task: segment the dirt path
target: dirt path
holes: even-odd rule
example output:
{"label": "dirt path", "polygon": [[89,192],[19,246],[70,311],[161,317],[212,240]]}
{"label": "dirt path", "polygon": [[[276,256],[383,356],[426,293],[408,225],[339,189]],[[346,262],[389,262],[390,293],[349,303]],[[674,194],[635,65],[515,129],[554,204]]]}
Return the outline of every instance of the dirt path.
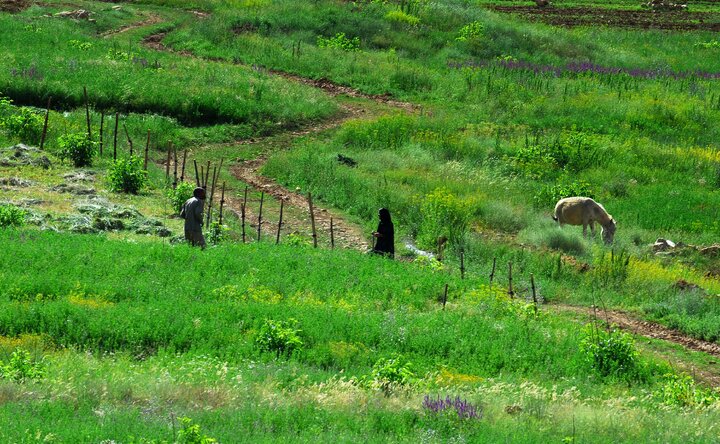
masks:
{"label": "dirt path", "polygon": [[[652,322],[640,320],[623,311],[615,310],[605,310],[598,308],[594,310],[590,307],[585,307],[556,304],[550,304],[546,306],[551,310],[570,313],[589,319],[596,317],[602,322],[619,327],[636,335],[665,341],[677,344],[688,350],[702,352],[720,358],[720,344],[693,338],[688,336],[677,330]],[[720,373],[700,369],[683,362],[675,360],[668,356],[664,356],[675,366],[714,387],[720,387]]]}
{"label": "dirt path", "polygon": [[625,312],[616,310],[602,310],[599,307],[595,313],[592,308],[575,306],[551,304],[547,306],[560,311],[571,312],[586,315],[592,318],[596,313],[599,320],[604,321],[611,325],[614,324],[621,328],[632,332],[635,334],[651,338],[664,340],[678,344],[688,349],[703,352],[720,357],[720,344],[706,341],[689,337],[681,332],[652,322],[637,319]]}
{"label": "dirt path", "polygon": [[117,29],[109,30],[104,32],[100,34],[101,37],[106,38],[139,28],[159,23],[163,21],[162,17],[152,14],[146,19],[142,21],[128,25],[123,26]]}
{"label": "dirt path", "polygon": [[[230,170],[233,176],[256,189],[302,211],[308,219],[301,221],[297,221],[290,218],[284,220],[284,231],[303,231],[309,220],[309,204],[307,196],[291,191],[269,178],[262,176],[259,171],[273,151],[269,149],[253,159],[239,162],[230,166]],[[313,201],[316,227],[317,232],[329,233],[332,221],[335,242],[338,246],[366,251],[371,247],[361,227],[349,222],[338,212],[324,207]],[[344,96],[367,99],[406,112],[415,112],[420,109],[416,104],[394,100],[389,95],[372,95],[363,93],[355,89],[335,83],[325,78],[315,80],[280,71],[254,66],[254,68],[275,76],[323,90],[331,96]],[[367,110],[359,106],[343,105],[342,112],[338,115],[321,123],[287,133],[292,137],[299,137],[324,131],[340,126],[348,120],[369,117]],[[166,33],[158,33],[146,37],[143,41],[144,45],[155,50],[171,52],[192,58],[202,58],[186,51],[175,51],[161,43]],[[233,197],[225,199],[230,211],[237,215],[241,213],[241,200]],[[265,233],[276,228],[271,221],[265,219],[261,230]],[[248,206],[246,210],[246,220],[257,221],[257,214]],[[260,140],[238,141],[239,144],[261,143]],[[207,60],[226,63],[233,63],[226,60],[208,58]],[[258,229],[255,224],[252,229]]]}

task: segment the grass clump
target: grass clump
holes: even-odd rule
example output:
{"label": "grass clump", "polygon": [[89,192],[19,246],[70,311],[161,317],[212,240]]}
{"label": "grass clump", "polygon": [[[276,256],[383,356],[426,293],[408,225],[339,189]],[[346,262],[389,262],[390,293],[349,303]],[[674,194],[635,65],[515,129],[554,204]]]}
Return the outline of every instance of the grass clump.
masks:
{"label": "grass clump", "polygon": [[595,323],[587,324],[583,331],[584,337],[580,343],[580,349],[589,367],[603,377],[607,377],[630,381],[642,380],[647,376],[643,371],[643,366],[639,358],[639,354],[630,335],[615,328],[607,330],[598,328]]}

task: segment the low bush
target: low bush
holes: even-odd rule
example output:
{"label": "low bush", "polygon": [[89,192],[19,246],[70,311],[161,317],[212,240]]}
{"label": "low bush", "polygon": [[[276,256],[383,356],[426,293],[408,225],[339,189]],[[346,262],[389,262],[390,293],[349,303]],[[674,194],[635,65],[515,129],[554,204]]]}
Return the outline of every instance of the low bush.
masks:
{"label": "low bush", "polygon": [[133,156],[125,158],[121,158],[115,161],[109,170],[108,175],[108,180],[112,191],[133,194],[138,194],[141,190],[147,186],[149,181],[147,172],[143,168],[143,161],[139,157]]}
{"label": "low bush", "polygon": [[382,358],[375,362],[370,374],[363,376],[360,380],[361,384],[374,388],[378,388],[386,392],[392,391],[393,387],[401,386],[410,384],[415,381],[416,377],[412,369],[412,363],[406,361],[397,355],[389,358]]}
{"label": "low bush", "polygon": [[420,248],[431,249],[437,247],[438,239],[444,237],[452,244],[457,244],[461,243],[468,229],[471,214],[469,202],[461,199],[445,189],[439,188],[426,196],[421,207],[421,212],[423,217],[418,234],[417,240]]}
{"label": "low bush", "polygon": [[657,399],[664,404],[672,406],[685,407],[702,407],[711,405],[720,401],[720,392],[702,388],[697,385],[691,376],[687,375],[666,374],[662,385],[654,394]]}
{"label": "low bush", "polygon": [[20,208],[13,205],[0,205],[0,228],[10,227],[12,226],[16,227],[24,225],[25,221],[26,212]]}
{"label": "low bush", "polygon": [[615,328],[608,330],[600,328],[594,323],[589,323],[584,330],[584,337],[580,343],[580,349],[589,367],[603,377],[612,377],[629,381],[643,378],[638,352],[631,336]]}
{"label": "low bush", "polygon": [[23,382],[30,379],[40,379],[44,374],[44,369],[41,361],[34,360],[30,353],[26,350],[18,348],[12,354],[10,360],[6,363],[0,363],[0,379],[6,379],[17,382]]}
{"label": "low bush", "polygon": [[98,143],[90,139],[86,133],[71,133],[60,136],[57,141],[59,150],[57,155],[64,160],[71,160],[75,167],[91,166],[93,158],[97,152],[98,148]]}
{"label": "low bush", "polygon": [[[20,107],[16,112],[10,113],[4,117],[0,118],[0,125],[10,137],[19,139],[22,142],[29,144],[39,144],[41,138],[44,121],[42,115],[31,109],[26,107]],[[6,99],[6,103],[10,103]]]}
{"label": "low bush", "polygon": [[269,352],[274,352],[278,358],[282,355],[290,356],[293,352],[303,349],[304,343],[300,336],[301,331],[298,326],[298,321],[292,318],[287,321],[266,319],[257,333],[255,339],[255,345],[260,351]]}
{"label": "low bush", "polygon": [[191,183],[185,182],[179,182],[175,188],[169,188],[166,192],[166,197],[170,203],[171,207],[175,213],[179,213],[181,210],[184,203],[193,196],[194,187]]}
{"label": "low bush", "polygon": [[317,46],[321,48],[328,48],[339,49],[345,51],[360,51],[360,38],[358,37],[349,38],[343,33],[337,33],[335,36],[326,38],[318,35],[317,42]]}

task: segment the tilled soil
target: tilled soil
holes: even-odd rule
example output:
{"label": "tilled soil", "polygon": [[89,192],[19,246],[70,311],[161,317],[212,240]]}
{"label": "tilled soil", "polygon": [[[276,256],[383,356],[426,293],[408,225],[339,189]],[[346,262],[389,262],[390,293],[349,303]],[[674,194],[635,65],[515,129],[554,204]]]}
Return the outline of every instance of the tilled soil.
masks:
{"label": "tilled soil", "polygon": [[537,21],[556,26],[572,27],[579,26],[607,26],[634,29],[655,29],[681,31],[693,31],[697,30],[720,31],[720,13],[706,12],[671,11],[653,11],[649,9],[627,10],[590,7],[553,7],[540,8],[536,6],[522,5],[491,5],[489,9],[500,12],[518,15],[529,21]]}

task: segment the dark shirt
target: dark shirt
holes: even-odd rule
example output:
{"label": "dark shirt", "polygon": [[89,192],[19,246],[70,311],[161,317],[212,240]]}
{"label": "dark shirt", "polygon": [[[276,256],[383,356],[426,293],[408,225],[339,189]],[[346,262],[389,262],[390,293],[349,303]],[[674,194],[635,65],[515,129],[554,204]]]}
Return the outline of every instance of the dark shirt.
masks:
{"label": "dark shirt", "polygon": [[204,201],[193,197],[185,201],[180,215],[185,219],[185,232],[202,232],[203,222],[203,213]]}
{"label": "dark shirt", "polygon": [[373,250],[375,252],[386,254],[394,257],[394,227],[392,222],[385,222],[381,221],[378,226],[377,231],[380,235],[377,239],[375,246]]}

